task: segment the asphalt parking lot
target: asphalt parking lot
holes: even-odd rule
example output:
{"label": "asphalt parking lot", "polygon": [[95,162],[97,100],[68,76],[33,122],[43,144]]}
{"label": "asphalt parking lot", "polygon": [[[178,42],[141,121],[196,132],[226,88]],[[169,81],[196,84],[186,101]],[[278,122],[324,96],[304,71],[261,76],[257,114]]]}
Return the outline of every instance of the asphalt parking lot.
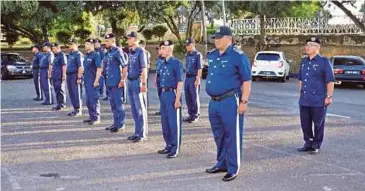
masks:
{"label": "asphalt parking lot", "polygon": [[293,79],[286,83],[262,81],[253,82],[251,98],[245,120],[243,160],[238,178],[231,182],[220,181],[224,174],[206,174],[203,170],[215,164],[215,147],[207,116],[207,104],[210,98],[205,94],[203,81],[201,97],[201,120],[194,124],[183,124],[181,156],[171,160],[155,153],[163,146],[159,116],[152,115],[158,110],[157,94],[155,88],[150,88],[149,127],[148,142],[134,144],[127,141],[126,137],[134,131],[130,107],[127,106],[126,131],[114,135],[103,128],[111,124],[111,113],[109,103],[102,100],[102,124],[92,127],[82,123],[84,117],[72,118],[65,116],[69,110],[58,112],[51,111],[51,106],[43,106],[31,99],[35,96],[31,79],[19,79],[1,82],[1,186],[4,191],[18,190],[33,191],[84,191],[88,190],[103,191],[119,190],[123,191],[146,190],[209,190],[288,191],[298,190],[333,191],[365,191],[365,91],[361,86],[335,87],[334,102],[328,110],[325,138],[320,155],[315,156],[296,152],[296,148],[303,145],[298,112],[298,82]]}

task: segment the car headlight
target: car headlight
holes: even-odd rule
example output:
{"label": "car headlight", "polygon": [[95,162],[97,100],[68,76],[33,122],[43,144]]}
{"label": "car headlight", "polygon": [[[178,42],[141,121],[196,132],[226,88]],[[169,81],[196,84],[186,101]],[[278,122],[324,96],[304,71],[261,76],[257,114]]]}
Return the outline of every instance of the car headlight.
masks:
{"label": "car headlight", "polygon": [[33,69],[33,65],[30,65],[30,69]]}
{"label": "car headlight", "polygon": [[16,66],[11,65],[7,65],[6,67],[9,71],[13,71],[17,69]]}

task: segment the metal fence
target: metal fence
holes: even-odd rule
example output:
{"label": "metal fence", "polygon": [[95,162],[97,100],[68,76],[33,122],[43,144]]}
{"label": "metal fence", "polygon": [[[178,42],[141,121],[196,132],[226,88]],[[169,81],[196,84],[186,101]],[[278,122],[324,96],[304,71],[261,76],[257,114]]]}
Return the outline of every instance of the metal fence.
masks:
{"label": "metal fence", "polygon": [[[358,27],[355,24],[349,17],[345,16],[332,16],[334,17],[306,18],[291,17],[277,18],[264,18],[266,25],[265,32],[269,35],[297,35],[301,34],[316,35],[320,34],[322,35],[345,34],[358,34],[365,35],[365,33]],[[260,35],[260,19],[261,18],[257,17],[252,19],[231,20],[230,25],[235,35]],[[356,15],[361,22],[365,23],[365,14],[361,15]]]}

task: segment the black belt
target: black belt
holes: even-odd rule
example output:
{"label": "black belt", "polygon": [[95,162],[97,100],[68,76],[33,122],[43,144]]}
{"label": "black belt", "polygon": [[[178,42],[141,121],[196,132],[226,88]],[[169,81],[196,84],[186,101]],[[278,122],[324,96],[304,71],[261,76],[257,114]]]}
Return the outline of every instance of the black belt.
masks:
{"label": "black belt", "polygon": [[33,69],[39,69],[41,67],[33,67]]}
{"label": "black belt", "polygon": [[139,80],[139,77],[132,78],[128,77],[127,76],[128,80],[132,81],[137,80]]}
{"label": "black belt", "polygon": [[160,88],[161,92],[173,92],[177,89],[174,88]]}
{"label": "black belt", "polygon": [[77,74],[79,72],[66,72],[67,75]]}
{"label": "black belt", "polygon": [[50,67],[40,67],[40,69],[48,69]]}
{"label": "black belt", "polygon": [[215,101],[221,101],[236,94],[237,92],[234,90],[232,90],[219,96],[211,96],[211,99]]}
{"label": "black belt", "polygon": [[186,74],[186,77],[189,78],[196,77],[198,75],[192,74]]}

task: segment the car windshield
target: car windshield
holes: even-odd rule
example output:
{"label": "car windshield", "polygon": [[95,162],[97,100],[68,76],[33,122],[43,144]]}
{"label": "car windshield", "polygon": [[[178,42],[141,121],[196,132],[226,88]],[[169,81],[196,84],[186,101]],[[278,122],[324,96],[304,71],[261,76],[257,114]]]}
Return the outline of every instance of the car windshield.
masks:
{"label": "car windshield", "polygon": [[256,58],[256,60],[272,61],[276,61],[280,60],[280,56],[279,54],[271,53],[259,53]]}
{"label": "car windshield", "polygon": [[8,54],[10,55],[2,55],[2,60],[12,61],[17,62],[25,62],[25,59],[22,57],[18,55],[12,54]]}
{"label": "car windshield", "polygon": [[333,62],[335,66],[336,65],[365,65],[365,60],[359,57],[335,57]]}

